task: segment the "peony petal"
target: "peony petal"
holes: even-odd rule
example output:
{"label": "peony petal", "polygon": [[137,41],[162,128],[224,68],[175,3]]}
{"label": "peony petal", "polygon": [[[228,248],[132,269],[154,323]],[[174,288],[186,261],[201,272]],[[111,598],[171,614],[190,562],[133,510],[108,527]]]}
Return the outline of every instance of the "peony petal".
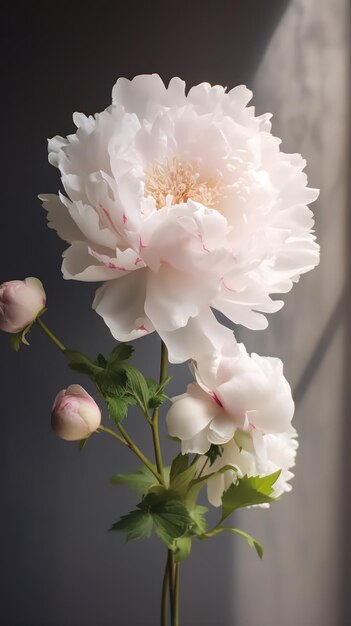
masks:
{"label": "peony petal", "polygon": [[124,78],[119,78],[113,88],[112,93],[112,100],[114,105],[121,104],[127,112],[134,113],[138,116],[140,120],[147,117],[148,109],[150,102],[159,102],[163,99],[166,89],[162,80],[158,74],[142,75],[136,76],[131,80]]}
{"label": "peony petal", "polygon": [[213,420],[209,426],[208,433],[208,438],[211,443],[216,445],[220,445],[226,443],[232,439],[234,435],[236,429],[236,425],[229,419],[223,416],[224,417],[217,417]]}
{"label": "peony petal", "polygon": [[38,196],[42,203],[43,208],[47,211],[47,219],[49,228],[55,229],[59,236],[66,241],[70,243],[79,240],[81,241],[86,239],[70,215],[66,207],[57,195],[51,194],[42,194]]}
{"label": "peony petal", "polygon": [[96,311],[102,317],[109,328],[113,336],[120,341],[129,341],[137,338],[154,331],[154,327],[145,314],[144,306],[145,302],[146,274],[148,270],[144,269],[140,269],[136,271],[129,273],[119,279],[105,284],[97,290],[93,304],[93,307]]}
{"label": "peony petal", "polygon": [[201,454],[205,454],[209,450],[211,445],[207,437],[208,428],[206,428],[201,431],[188,440],[183,440],[181,446],[182,454],[192,453]]}
{"label": "peony petal", "polygon": [[233,337],[233,332],[219,323],[209,308],[201,311],[196,318],[191,318],[186,326],[170,332],[158,330],[160,337],[167,345],[170,363],[181,363],[189,359],[197,359],[206,354],[214,350],[220,350],[226,342],[231,342]]}
{"label": "peony petal", "polygon": [[224,490],[224,477],[222,473],[218,475],[213,477],[208,480],[207,485],[207,494],[209,502],[214,506],[217,507],[221,506],[222,502],[222,497]]}
{"label": "peony petal", "polygon": [[84,242],[76,241],[63,253],[63,260],[62,267],[63,277],[66,279],[80,280],[90,282],[95,282],[105,280],[112,280],[126,273],[116,267],[117,259],[109,265],[107,261],[110,258],[95,252]]}
{"label": "peony petal", "polygon": [[205,428],[206,428],[214,417],[216,412],[214,403],[212,403],[206,393],[202,392],[202,396],[196,397],[186,394],[174,402],[168,412],[166,419],[170,436],[177,437],[182,440],[189,440]]}

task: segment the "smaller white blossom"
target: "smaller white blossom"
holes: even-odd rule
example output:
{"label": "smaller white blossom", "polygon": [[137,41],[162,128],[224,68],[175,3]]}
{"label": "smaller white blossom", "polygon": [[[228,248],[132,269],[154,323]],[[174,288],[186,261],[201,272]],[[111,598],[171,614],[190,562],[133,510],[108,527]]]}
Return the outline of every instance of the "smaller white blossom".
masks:
{"label": "smaller white blossom", "polygon": [[212,444],[219,445],[227,444],[235,437],[248,438],[253,442],[258,456],[263,445],[263,435],[286,432],[294,435],[294,429],[291,424],[294,411],[294,405],[289,384],[283,374],[283,365],[280,359],[269,357],[262,357],[253,353],[250,357],[243,344],[238,344],[233,340],[224,351],[209,355],[199,360],[193,367],[196,381],[188,386],[186,393],[173,398],[173,403],[167,415],[169,435],[181,439],[182,453],[191,453],[206,454]]}
{"label": "smaller white blossom", "polygon": [[[295,434],[280,433],[263,435],[259,451],[257,451],[255,443],[250,434],[243,436],[238,430],[235,438],[223,446],[221,456],[210,466],[207,456],[201,457],[198,462],[199,471],[204,475],[217,472],[225,466],[233,466],[233,470],[229,469],[223,473],[217,474],[208,480],[207,487],[208,498],[211,504],[220,507],[223,493],[234,482],[245,475],[249,476],[266,476],[277,471],[281,472],[273,487],[272,497],[278,497],[284,493],[290,491],[293,487],[288,483],[294,475],[291,471],[295,464],[296,451],[298,446]],[[265,508],[270,505],[259,505]]]}

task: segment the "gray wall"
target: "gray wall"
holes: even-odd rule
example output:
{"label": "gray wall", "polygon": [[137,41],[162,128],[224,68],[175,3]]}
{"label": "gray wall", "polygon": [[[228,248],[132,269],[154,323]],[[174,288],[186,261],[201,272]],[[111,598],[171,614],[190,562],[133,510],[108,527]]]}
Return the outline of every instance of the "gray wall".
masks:
{"label": "gray wall", "polygon": [[[241,626],[261,625],[312,626],[350,625],[350,579],[345,567],[349,560],[347,538],[350,528],[347,509],[349,499],[350,409],[347,400],[350,372],[348,360],[350,320],[348,298],[350,278],[349,212],[350,148],[349,139],[350,117],[350,18],[348,0],[292,0],[273,36],[255,75],[253,87],[260,111],[270,110],[274,113],[273,130],[283,141],[283,149],[289,152],[301,152],[308,162],[307,172],[311,186],[321,187],[320,197],[315,204],[316,230],[321,247],[321,264],[315,271],[303,278],[286,299],[286,305],[271,321],[268,332],[255,334],[244,332],[240,334],[251,349],[280,356],[285,362],[285,372],[295,391],[296,410],[295,423],[300,438],[293,492],[268,512],[250,511],[239,515],[240,523],[262,539],[266,550],[262,569],[238,545],[233,565],[237,593],[233,607],[235,622]],[[247,588],[255,589],[256,602],[247,602]]]}

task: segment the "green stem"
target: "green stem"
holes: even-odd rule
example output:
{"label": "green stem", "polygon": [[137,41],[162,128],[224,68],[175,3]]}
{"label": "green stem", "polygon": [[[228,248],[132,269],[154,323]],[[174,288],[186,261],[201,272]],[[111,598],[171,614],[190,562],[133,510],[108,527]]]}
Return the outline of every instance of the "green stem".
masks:
{"label": "green stem", "polygon": [[43,322],[40,317],[36,321],[42,329],[46,334],[55,344],[61,351],[65,351],[66,349],[65,347],[59,340],[49,329]]}
{"label": "green stem", "polygon": [[151,463],[134,442],[128,434],[122,425],[123,424],[118,424],[117,427],[120,432],[125,440],[128,446],[139,458],[144,464],[152,473],[157,479],[159,483],[164,485],[164,480],[162,475],[156,470],[155,466]]}
{"label": "green stem", "polygon": [[169,591],[170,601],[171,621],[171,625],[173,626],[174,620],[174,612],[175,608],[174,603],[174,592],[175,576],[174,578],[175,570],[174,555],[172,550],[168,550],[168,557],[167,561],[168,569]]}
{"label": "green stem", "polygon": [[167,595],[169,584],[168,558],[167,558],[163,580],[162,588],[161,607],[161,626],[167,626],[168,608]]}
{"label": "green stem", "polygon": [[175,566],[174,583],[174,614],[172,626],[179,626],[179,574],[180,564],[176,562]]}
{"label": "green stem", "polygon": [[208,456],[198,475],[197,478],[200,478],[209,461],[209,457]]}
{"label": "green stem", "polygon": [[[163,476],[163,462],[160,442],[158,425],[159,411],[159,407],[154,409],[151,423],[155,455],[156,464],[158,472]],[[166,346],[162,341],[161,348],[161,360],[160,369],[159,384],[163,383],[167,376],[167,371],[168,355]]]}
{"label": "green stem", "polygon": [[130,447],[129,446],[125,439],[123,438],[112,430],[108,428],[101,425],[100,425],[98,429],[96,429],[100,432],[103,432],[115,438],[128,447]]}

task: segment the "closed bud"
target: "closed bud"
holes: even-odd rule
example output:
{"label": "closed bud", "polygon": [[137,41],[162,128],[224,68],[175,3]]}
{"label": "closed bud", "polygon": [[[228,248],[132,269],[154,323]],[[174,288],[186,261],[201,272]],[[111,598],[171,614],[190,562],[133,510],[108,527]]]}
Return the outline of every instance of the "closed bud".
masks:
{"label": "closed bud", "polygon": [[41,281],[33,277],[28,277],[24,281],[16,280],[6,282],[0,285],[0,329],[9,333],[18,333],[35,320],[40,311],[45,307],[46,299],[46,295]]}
{"label": "closed bud", "polygon": [[87,438],[98,428],[101,422],[101,412],[98,406],[92,397],[80,385],[74,384],[59,392],[55,399],[52,411],[51,424],[54,431],[61,438],[68,441],[75,441]]}

